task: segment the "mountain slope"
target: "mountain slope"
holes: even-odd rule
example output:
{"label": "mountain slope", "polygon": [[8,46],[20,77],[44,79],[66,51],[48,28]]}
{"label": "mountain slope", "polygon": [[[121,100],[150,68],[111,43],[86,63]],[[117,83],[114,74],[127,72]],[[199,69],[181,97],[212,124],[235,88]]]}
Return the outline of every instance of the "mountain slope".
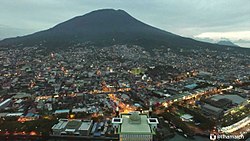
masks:
{"label": "mountain slope", "polygon": [[73,18],[65,22],[59,24],[52,28],[32,34],[25,36],[5,39],[0,42],[0,46],[40,46],[53,48],[64,47],[75,45],[81,43],[87,43],[98,46],[107,46],[117,44],[130,44],[143,46],[147,49],[151,49],[157,47],[168,47],[173,49],[184,48],[201,48],[199,47],[208,48],[206,47],[215,48],[219,46],[219,45],[202,42],[197,41],[189,38],[185,38],[162,30],[156,28],[141,22],[122,10],[104,9],[91,12],[87,14]]}
{"label": "mountain slope", "polygon": [[228,40],[222,40],[218,42],[217,43],[217,44],[222,45],[231,46],[235,47],[239,47],[239,46],[235,44]]}

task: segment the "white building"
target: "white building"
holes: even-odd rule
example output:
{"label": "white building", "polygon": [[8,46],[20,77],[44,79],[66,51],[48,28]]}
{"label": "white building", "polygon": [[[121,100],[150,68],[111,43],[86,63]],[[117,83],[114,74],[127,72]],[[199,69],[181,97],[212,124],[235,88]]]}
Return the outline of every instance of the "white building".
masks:
{"label": "white building", "polygon": [[153,141],[153,136],[157,127],[157,123],[158,125],[159,123],[157,118],[147,118],[149,117],[145,114],[139,114],[138,112],[134,112],[130,114],[121,114],[119,118],[113,118],[112,121],[113,126],[117,129],[117,133],[119,134],[119,140],[122,141]]}
{"label": "white building", "polygon": [[77,119],[71,119],[73,120],[67,119],[61,119],[60,118],[59,123],[55,124],[52,128],[54,136],[55,135],[75,135],[84,136],[88,136],[90,132],[93,125],[93,121],[91,120],[86,120],[88,121]]}
{"label": "white building", "polygon": [[185,114],[180,117],[182,120],[183,121],[189,122],[193,121],[192,117],[193,119],[193,116],[189,114]]}

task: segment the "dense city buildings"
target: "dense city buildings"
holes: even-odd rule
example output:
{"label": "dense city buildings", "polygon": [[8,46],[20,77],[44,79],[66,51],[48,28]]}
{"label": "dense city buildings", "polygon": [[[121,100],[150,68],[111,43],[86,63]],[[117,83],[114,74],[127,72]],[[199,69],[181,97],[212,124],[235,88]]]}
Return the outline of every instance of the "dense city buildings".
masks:
{"label": "dense city buildings", "polygon": [[22,141],[119,141],[178,141],[239,140],[250,141],[250,13],[250,0],[240,1],[232,0],[206,1],[188,0],[180,2],[176,0],[169,1],[163,0],[128,1],[116,0],[95,1],[79,0],[47,0],[43,1],[27,0],[1,0],[0,11],[0,141]]}
{"label": "dense city buildings", "polygon": [[[177,55],[178,51],[169,51],[165,53],[159,50],[148,52],[139,46],[116,45],[106,48],[84,47],[71,47],[65,51],[56,50],[52,52],[42,48],[27,48],[1,49],[0,98],[1,107],[0,112],[1,119],[0,134],[36,135],[40,136],[49,135],[56,137],[61,136],[74,136],[94,138],[107,138],[129,140],[129,138],[137,138],[149,140],[160,140],[166,136],[172,136],[173,131],[179,132],[186,137],[197,135],[208,136],[210,131],[216,130],[227,133],[249,135],[249,91],[250,85],[249,73],[250,68],[248,64],[250,60],[249,56],[225,52],[216,52],[208,50],[186,50],[186,54]],[[216,63],[212,63],[215,58],[220,60]],[[139,114],[135,114],[136,110]]]}

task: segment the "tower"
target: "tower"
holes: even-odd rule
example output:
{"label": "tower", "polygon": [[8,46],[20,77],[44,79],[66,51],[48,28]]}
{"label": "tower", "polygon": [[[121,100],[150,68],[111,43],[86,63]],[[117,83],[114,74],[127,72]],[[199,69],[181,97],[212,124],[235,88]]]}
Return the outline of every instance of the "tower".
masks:
{"label": "tower", "polygon": [[115,111],[116,113],[116,117],[119,117],[119,109],[118,104]]}
{"label": "tower", "polygon": [[149,117],[153,116],[152,115],[152,101],[150,101],[149,108]]}

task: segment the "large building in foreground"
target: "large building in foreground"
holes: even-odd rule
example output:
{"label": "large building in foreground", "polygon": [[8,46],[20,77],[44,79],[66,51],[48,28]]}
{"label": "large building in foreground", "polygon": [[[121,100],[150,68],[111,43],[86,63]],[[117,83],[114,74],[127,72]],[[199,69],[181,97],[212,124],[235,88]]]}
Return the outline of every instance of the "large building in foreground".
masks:
{"label": "large building in foreground", "polygon": [[89,135],[90,132],[93,125],[93,121],[91,120],[86,121],[78,119],[61,119],[60,118],[59,123],[55,124],[52,128],[54,136],[55,135],[74,135],[85,136]]}
{"label": "large building in foreground", "polygon": [[222,94],[218,94],[213,96],[208,99],[204,100],[205,104],[201,106],[201,108],[202,112],[206,115],[214,118],[217,119],[221,118],[224,115],[230,112],[232,112],[238,109],[239,107],[247,105],[249,103],[247,99],[235,94],[226,94],[220,95]]}
{"label": "large building in foreground", "polygon": [[153,141],[153,136],[157,127],[158,122],[159,123],[157,118],[150,118],[145,114],[139,114],[138,112],[134,112],[130,114],[122,114],[118,117],[113,118],[112,121],[113,126],[116,130],[119,135],[119,137],[120,141]]}

